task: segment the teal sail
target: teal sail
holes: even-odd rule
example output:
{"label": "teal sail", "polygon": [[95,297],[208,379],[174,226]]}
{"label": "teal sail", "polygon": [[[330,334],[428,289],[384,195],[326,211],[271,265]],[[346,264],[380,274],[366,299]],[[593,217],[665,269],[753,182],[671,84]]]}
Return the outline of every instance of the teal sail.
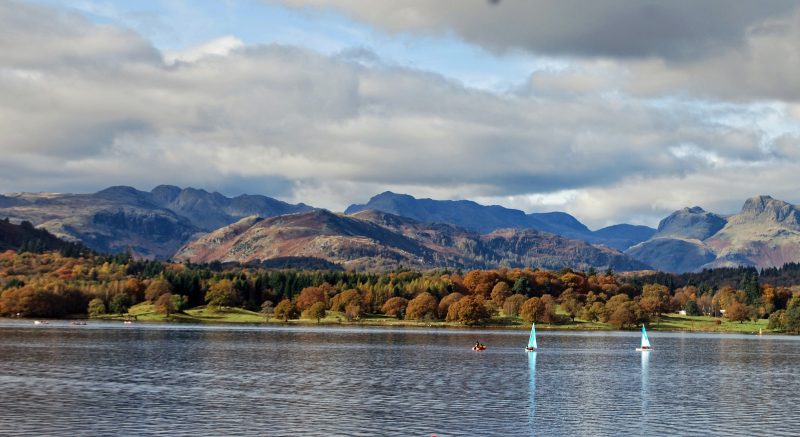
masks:
{"label": "teal sail", "polygon": [[533,323],[532,326],[528,344],[528,348],[538,349],[536,348],[538,348],[537,344],[535,326],[535,323]]}
{"label": "teal sail", "polygon": [[641,348],[646,349],[652,348],[651,347],[648,336],[646,332],[644,324],[643,323],[642,327]]}

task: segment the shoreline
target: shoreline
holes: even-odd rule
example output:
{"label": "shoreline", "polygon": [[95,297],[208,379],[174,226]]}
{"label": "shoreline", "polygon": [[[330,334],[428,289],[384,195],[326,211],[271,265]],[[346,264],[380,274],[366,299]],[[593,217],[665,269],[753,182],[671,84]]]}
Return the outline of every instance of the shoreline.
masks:
{"label": "shoreline", "polygon": [[[531,327],[524,323],[513,322],[478,325],[467,325],[459,323],[439,321],[427,322],[413,321],[382,317],[370,317],[357,321],[340,320],[333,315],[319,321],[303,319],[291,319],[287,321],[274,319],[264,320],[263,316],[256,316],[261,320],[229,316],[240,316],[243,310],[232,312],[215,312],[209,317],[199,317],[187,312],[174,314],[168,317],[149,313],[139,314],[106,316],[97,318],[75,317],[52,318],[2,317],[0,320],[28,321],[33,325],[35,321],[61,321],[68,323],[79,321],[91,324],[93,321],[110,322],[123,322],[130,319],[134,324],[151,324],[158,323],[175,324],[277,326],[308,326],[379,327],[413,329],[447,329],[528,331]],[[721,320],[703,316],[695,316],[696,320],[691,320],[692,316],[680,316],[666,315],[658,322],[646,324],[647,330],[654,332],[683,332],[758,335],[761,328],[762,335],[793,335],[789,333],[780,332],[766,329],[766,319],[745,324],[723,321],[719,324],[709,320]],[[563,324],[537,324],[537,331],[574,332],[636,332],[640,325],[625,329],[618,329],[608,324],[596,322],[577,321]],[[675,327],[676,318],[684,324]],[[688,326],[684,320],[690,318]],[[187,311],[199,312],[195,309]]]}

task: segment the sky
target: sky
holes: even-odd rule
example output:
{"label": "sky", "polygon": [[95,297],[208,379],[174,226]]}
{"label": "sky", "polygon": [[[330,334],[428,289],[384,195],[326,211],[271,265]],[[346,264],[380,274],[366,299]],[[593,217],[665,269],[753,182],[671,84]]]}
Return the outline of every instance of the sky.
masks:
{"label": "sky", "polygon": [[746,198],[763,194],[800,204],[800,1],[731,2],[726,0],[623,1],[533,0],[240,0],[108,1],[0,0],[0,191],[94,192],[111,185],[130,185],[146,191],[160,184],[196,187],[229,195],[260,194],[340,211],[386,190],[439,199],[467,199],[534,212],[566,211],[594,229],[622,222],[654,226],[673,210],[696,205],[721,214],[736,213]]}

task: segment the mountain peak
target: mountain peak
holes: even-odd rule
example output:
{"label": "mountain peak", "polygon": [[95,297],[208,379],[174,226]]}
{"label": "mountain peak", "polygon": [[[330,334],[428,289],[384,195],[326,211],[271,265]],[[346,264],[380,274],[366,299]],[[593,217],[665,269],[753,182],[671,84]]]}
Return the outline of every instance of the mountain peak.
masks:
{"label": "mountain peak", "polygon": [[753,197],[747,199],[744,204],[741,212],[746,212],[761,213],[770,207],[774,207],[776,203],[781,206],[788,205],[788,203],[775,199],[768,195],[762,195]]}
{"label": "mountain peak", "polygon": [[692,207],[685,207],[680,211],[683,211],[694,214],[701,214],[706,212],[702,207],[698,206],[694,206]]}
{"label": "mountain peak", "polygon": [[179,196],[182,191],[183,190],[179,187],[171,185],[159,185],[151,190],[151,195],[160,203],[167,203],[172,201]]}
{"label": "mountain peak", "polygon": [[121,202],[137,204],[146,203],[150,203],[150,198],[149,193],[141,191],[129,186],[112,186],[95,193],[93,196],[99,198],[116,202]]}
{"label": "mountain peak", "polygon": [[784,201],[775,199],[767,195],[762,195],[747,199],[744,204],[740,215],[778,222],[791,221],[798,222],[798,212],[794,205]]}
{"label": "mountain peak", "polygon": [[714,234],[725,226],[726,222],[725,218],[713,213],[707,212],[702,208],[698,206],[686,207],[680,210],[674,212],[660,222],[656,233],[652,238],[665,238],[663,237],[694,239],[702,240],[709,237]]}

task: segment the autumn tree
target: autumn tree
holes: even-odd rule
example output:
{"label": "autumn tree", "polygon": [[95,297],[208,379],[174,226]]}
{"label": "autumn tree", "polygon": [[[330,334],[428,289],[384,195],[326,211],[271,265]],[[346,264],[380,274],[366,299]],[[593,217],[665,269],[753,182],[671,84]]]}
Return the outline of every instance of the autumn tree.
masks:
{"label": "autumn tree", "polygon": [[160,278],[151,281],[147,287],[145,291],[145,299],[148,301],[153,302],[157,300],[161,295],[172,292],[172,286],[167,280]]}
{"label": "autumn tree", "polygon": [[795,294],[788,303],[783,318],[784,328],[787,332],[796,333],[800,333],[800,294]]}
{"label": "autumn tree", "polygon": [[337,294],[331,299],[330,306],[331,311],[343,312],[348,305],[352,304],[361,305],[362,301],[361,295],[358,290],[354,289],[349,289]]}
{"label": "autumn tree", "polygon": [[606,304],[604,313],[605,319],[603,322],[607,322],[618,328],[623,328],[627,325],[635,322],[636,316],[631,305],[631,300],[627,294],[619,294],[610,298]]}
{"label": "autumn tree", "polygon": [[285,323],[288,320],[296,317],[296,307],[288,299],[284,299],[275,307],[274,312],[276,318],[283,319]]}
{"label": "autumn tree", "polygon": [[210,310],[212,310],[235,305],[238,299],[238,295],[231,280],[227,279],[222,279],[212,284],[209,288],[205,295],[205,300]]}
{"label": "autumn tree", "polygon": [[592,322],[596,322],[602,320],[607,320],[605,306],[602,302],[595,301],[590,304],[588,303],[581,308],[580,315],[581,319]]}
{"label": "autumn tree", "polygon": [[779,310],[774,312],[769,316],[768,320],[768,324],[767,328],[772,330],[781,331],[786,330],[786,321],[785,316],[786,310]]}
{"label": "autumn tree", "polygon": [[387,300],[381,308],[381,312],[386,315],[394,317],[401,318],[404,316],[408,303],[407,299],[400,297],[392,297],[391,299]]}
{"label": "autumn tree", "polygon": [[707,315],[716,316],[716,309],[712,294],[710,293],[705,293],[698,297],[697,304],[699,308],[702,315]]}
{"label": "autumn tree", "polygon": [[519,314],[525,322],[532,323],[538,320],[543,311],[543,305],[540,298],[536,297],[532,297],[524,302],[520,310]]}
{"label": "autumn tree", "polygon": [[363,305],[357,301],[353,300],[345,306],[344,312],[345,316],[348,321],[359,320],[364,313]]}
{"label": "autumn tree", "polygon": [[316,319],[319,324],[321,319],[325,317],[326,311],[325,304],[322,302],[316,302],[305,310],[302,312],[302,317],[306,319]]}
{"label": "autumn tree", "polygon": [[519,315],[520,310],[522,306],[526,300],[525,296],[521,294],[514,294],[506,299],[503,305],[503,313],[507,316],[515,317]]}
{"label": "autumn tree", "polygon": [[582,307],[580,303],[572,288],[569,288],[563,292],[560,297],[561,308],[568,314],[573,322],[574,322],[576,316],[581,313]]}
{"label": "autumn tree", "polygon": [[413,299],[409,301],[406,310],[405,319],[410,320],[431,320],[436,318],[437,302],[436,298],[427,292],[424,292],[419,294]]}
{"label": "autumn tree", "polygon": [[321,287],[304,287],[301,291],[296,300],[296,306],[299,311],[303,311],[318,302],[325,303],[326,299],[325,289]]}
{"label": "autumn tree", "polygon": [[736,291],[732,287],[728,286],[724,286],[717,291],[712,298],[712,306],[718,309],[723,308],[727,308],[736,298]]}
{"label": "autumn tree", "polygon": [[132,305],[134,303],[141,302],[144,298],[145,285],[137,278],[132,277],[125,280],[123,287],[123,292],[130,296],[131,301]]}
{"label": "autumn tree", "polygon": [[94,298],[89,302],[87,311],[90,317],[98,317],[104,315],[106,311],[105,305],[102,299],[98,298]]}
{"label": "autumn tree", "polygon": [[730,321],[739,321],[741,324],[745,321],[749,320],[751,311],[750,307],[740,302],[733,300],[728,305],[725,309],[725,317]]}
{"label": "autumn tree", "polygon": [[633,301],[628,300],[619,304],[620,305],[615,306],[613,311],[611,311],[608,317],[608,323],[619,329],[623,329],[636,323],[636,315]]}
{"label": "autumn tree", "polygon": [[688,286],[675,290],[674,294],[671,298],[671,308],[676,309],[681,308],[688,311],[687,308],[688,302],[692,300],[696,300],[697,296],[697,288],[693,286]]}
{"label": "autumn tree", "polygon": [[439,303],[437,310],[438,315],[440,319],[445,319],[450,306],[465,296],[461,293],[457,292],[453,292],[443,297]]}
{"label": "autumn tree", "polygon": [[544,294],[540,299],[541,307],[541,312],[539,315],[539,320],[543,323],[551,324],[557,322],[556,306],[556,302],[552,295],[548,294]]}
{"label": "autumn tree", "polygon": [[506,282],[502,281],[496,284],[493,288],[491,292],[491,299],[498,307],[502,307],[505,301],[511,294],[511,287]]}
{"label": "autumn tree", "polygon": [[160,295],[157,299],[153,307],[153,311],[159,314],[162,314],[168,317],[175,312],[175,305],[172,293],[166,293]]}
{"label": "autumn tree", "polygon": [[463,280],[464,284],[473,294],[488,298],[495,284],[498,280],[498,276],[497,272],[489,270],[472,270],[466,274]]}
{"label": "autumn tree", "polygon": [[670,310],[670,295],[669,290],[666,286],[658,284],[646,284],[643,288],[641,298],[639,302],[641,309],[653,315],[659,315]]}
{"label": "autumn tree", "polygon": [[450,305],[446,319],[448,321],[460,322],[469,325],[476,325],[485,323],[490,319],[490,315],[480,299],[475,296],[467,296]]}

